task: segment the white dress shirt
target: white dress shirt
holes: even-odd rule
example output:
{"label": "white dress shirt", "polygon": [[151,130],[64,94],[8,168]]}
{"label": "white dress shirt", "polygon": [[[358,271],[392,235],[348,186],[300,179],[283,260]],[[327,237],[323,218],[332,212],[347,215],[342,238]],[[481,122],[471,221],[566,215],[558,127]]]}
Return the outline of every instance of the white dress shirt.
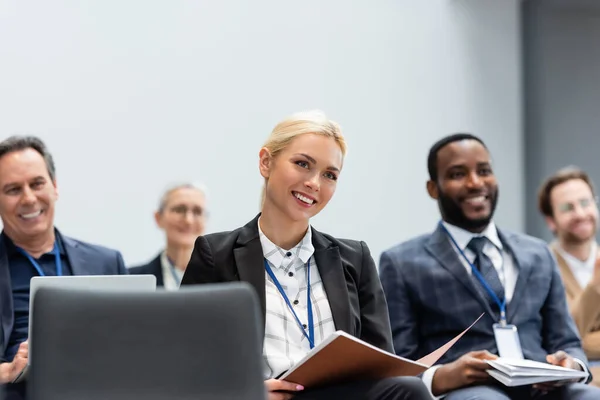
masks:
{"label": "white dress shirt", "polygon": [[[310,290],[314,329],[314,342],[315,346],[336,330],[327,296],[313,254],[312,233],[310,227],[301,241],[290,250],[285,250],[277,246],[268,239],[262,231],[259,224],[259,235],[264,257],[268,262],[273,272],[293,306],[298,317],[303,324],[308,326],[307,292],[307,264],[310,259]],[[279,291],[269,276],[265,271],[266,316],[265,321],[265,335],[263,348],[264,368],[264,378],[268,379],[277,377],[290,368],[304,357],[310,350],[310,344]]]}
{"label": "white dress shirt", "polygon": [[[450,233],[460,248],[468,259],[470,263],[474,263],[477,254],[466,248],[473,237],[485,237],[489,240],[487,241],[482,252],[489,257],[498,274],[500,281],[504,287],[507,307],[513,296],[518,276],[518,268],[511,255],[505,250],[499,238],[494,222],[491,222],[485,230],[480,234],[473,233],[449,224],[445,222],[442,223]],[[472,274],[472,269],[468,262],[461,256],[459,251],[449,238],[448,238],[470,277]]]}
{"label": "white dress shirt", "polygon": [[557,246],[559,253],[565,260],[571,271],[581,288],[585,288],[591,280],[593,276],[597,253],[597,245],[595,241],[593,241],[590,253],[587,260],[582,261],[563,250],[560,246]]}

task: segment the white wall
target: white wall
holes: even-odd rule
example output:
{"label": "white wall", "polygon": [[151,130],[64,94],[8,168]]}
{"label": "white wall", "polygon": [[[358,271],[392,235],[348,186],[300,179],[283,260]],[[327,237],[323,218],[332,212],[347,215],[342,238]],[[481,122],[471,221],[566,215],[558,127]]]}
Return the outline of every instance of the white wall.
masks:
{"label": "white wall", "polygon": [[574,164],[585,170],[596,183],[600,184],[600,164],[598,156],[600,145],[600,115],[599,111],[600,97],[600,2],[589,0],[553,0],[549,2],[531,0],[525,7],[524,21],[526,30],[525,47],[527,110],[526,125],[528,164],[526,181],[527,185],[527,232],[551,241],[553,237],[537,208],[537,190],[543,180],[560,168]]}
{"label": "white wall", "polygon": [[252,218],[257,211],[261,180],[256,166],[258,149],[278,119],[301,109],[321,108],[342,125],[349,143],[349,152],[336,195],[326,210],[314,220],[314,227],[338,236],[366,240],[377,261],[381,250],[409,237],[432,230],[439,217],[435,203],[425,195],[426,157],[429,146],[442,135],[461,130],[474,132],[487,140],[495,156],[502,192],[498,216],[501,226],[519,229],[523,227],[518,0],[383,0],[379,1],[307,0],[300,3],[276,0],[180,1],[35,1],[1,0],[0,5],[0,134],[33,133],[45,139],[56,157],[60,191],[57,224],[66,234],[121,249],[128,263],[142,262],[155,254],[163,243],[151,216],[162,188],[172,180],[202,180],[210,189],[210,231],[232,229]]}

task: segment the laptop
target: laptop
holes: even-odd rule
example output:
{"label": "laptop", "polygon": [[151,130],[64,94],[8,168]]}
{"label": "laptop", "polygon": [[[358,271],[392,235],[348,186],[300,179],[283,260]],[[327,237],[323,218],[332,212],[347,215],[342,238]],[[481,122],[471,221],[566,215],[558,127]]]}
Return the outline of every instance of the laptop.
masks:
{"label": "laptop", "polygon": [[[125,292],[149,292],[156,291],[156,277],[150,274],[146,275],[87,275],[65,276],[36,276],[31,279],[30,284],[29,315],[29,355],[28,360],[31,360],[32,345],[31,344],[33,320],[35,293],[41,288],[49,288],[78,289],[90,291],[104,291],[102,290]],[[23,371],[12,383],[18,382],[25,378],[28,366]]]}

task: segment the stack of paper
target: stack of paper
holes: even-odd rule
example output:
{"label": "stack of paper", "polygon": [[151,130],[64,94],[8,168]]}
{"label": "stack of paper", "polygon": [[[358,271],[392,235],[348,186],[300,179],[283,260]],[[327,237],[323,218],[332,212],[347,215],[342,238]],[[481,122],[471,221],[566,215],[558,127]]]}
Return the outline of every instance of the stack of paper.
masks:
{"label": "stack of paper", "polygon": [[543,363],[529,360],[501,358],[494,360],[487,360],[487,362],[493,369],[487,370],[488,374],[506,386],[519,386],[547,382],[567,380],[578,380],[587,377],[587,373],[582,371],[556,366],[547,363]]}

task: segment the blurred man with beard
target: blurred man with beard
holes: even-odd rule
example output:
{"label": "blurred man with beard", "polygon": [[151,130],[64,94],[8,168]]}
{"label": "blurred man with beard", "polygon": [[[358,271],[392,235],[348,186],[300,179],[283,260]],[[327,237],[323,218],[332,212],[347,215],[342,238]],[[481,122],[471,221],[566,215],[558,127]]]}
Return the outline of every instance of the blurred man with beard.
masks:
{"label": "blurred man with beard", "polygon": [[[600,360],[600,258],[597,251],[596,235],[598,216],[598,209],[592,181],[585,172],[575,167],[567,167],[557,172],[546,180],[539,189],[538,204],[540,211],[544,216],[548,226],[557,239],[550,246],[557,260],[565,288],[569,308],[581,336],[585,353],[590,360]],[[590,368],[595,377],[594,384],[600,387],[600,366]]]}
{"label": "blurred man with beard", "polygon": [[[568,311],[562,282],[555,261],[546,244],[539,239],[497,228],[493,220],[499,190],[488,149],[480,138],[469,134],[455,134],[442,139],[431,147],[428,159],[429,180],[426,185],[429,196],[437,201],[442,219],[433,232],[408,241],[383,252],[380,261],[380,276],[387,299],[395,350],[398,355],[412,359],[419,359],[452,339],[484,312],[484,316],[440,359],[439,363],[425,372],[422,378],[434,397],[444,397],[448,400],[481,399],[503,400],[510,399],[600,399],[600,389],[580,383],[555,382],[528,386],[506,387],[489,377],[487,360],[507,356],[505,347],[499,348],[494,333],[503,328],[517,329],[520,345],[511,346],[514,355],[517,348],[524,358],[588,372],[587,362],[576,327]],[[582,379],[587,383],[592,377]]]}

